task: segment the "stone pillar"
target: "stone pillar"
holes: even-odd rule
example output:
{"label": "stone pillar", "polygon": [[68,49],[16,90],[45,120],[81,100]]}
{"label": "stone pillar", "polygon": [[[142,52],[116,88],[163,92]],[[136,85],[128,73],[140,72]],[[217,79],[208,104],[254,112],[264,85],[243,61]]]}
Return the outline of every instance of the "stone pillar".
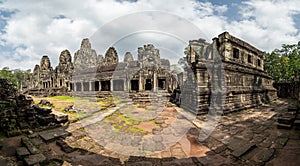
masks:
{"label": "stone pillar", "polygon": [[92,91],[92,81],[89,81],[89,91]]}
{"label": "stone pillar", "polygon": [[131,92],[131,80],[130,79],[126,81],[128,82],[126,83],[127,85],[127,91],[130,92]]}
{"label": "stone pillar", "polygon": [[99,91],[101,91],[101,81],[99,81]]}
{"label": "stone pillar", "polygon": [[110,82],[111,82],[110,91],[113,91],[113,79],[111,79]]}
{"label": "stone pillar", "polygon": [[77,91],[77,87],[76,82],[73,82],[73,91],[76,92]]}
{"label": "stone pillar", "polygon": [[83,82],[79,82],[81,83],[81,91],[85,91],[84,90]]}
{"label": "stone pillar", "polygon": [[153,71],[153,91],[156,92],[158,88],[156,87],[158,86],[157,83],[158,79],[157,81],[157,72],[155,71]]}
{"label": "stone pillar", "polygon": [[127,91],[128,91],[128,86],[126,85],[128,85],[127,81],[128,83],[127,79],[124,79],[123,85],[124,83],[124,89],[122,90]]}
{"label": "stone pillar", "polygon": [[139,73],[139,91],[143,91],[144,89],[144,87],[143,82],[144,82],[143,79],[141,71],[142,72],[141,70]]}

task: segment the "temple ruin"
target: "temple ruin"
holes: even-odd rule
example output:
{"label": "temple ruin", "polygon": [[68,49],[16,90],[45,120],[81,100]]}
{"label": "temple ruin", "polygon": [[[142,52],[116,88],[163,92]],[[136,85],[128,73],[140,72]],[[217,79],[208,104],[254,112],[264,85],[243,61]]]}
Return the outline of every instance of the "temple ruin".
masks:
{"label": "temple ruin", "polygon": [[78,95],[104,97],[112,94],[112,92],[123,92],[144,94],[151,91],[170,92],[177,86],[176,75],[170,73],[170,64],[169,60],[160,58],[159,50],[155,48],[151,43],[138,48],[138,59],[134,60],[133,55],[128,51],[124,56],[124,61],[120,63],[116,49],[114,47],[110,47],[106,52],[104,57],[101,55],[97,55],[96,51],[92,48],[88,39],[83,39],[80,49],[75,53],[73,62],[69,51],[65,50],[61,52],[58,65],[54,70],[52,67],[48,56],[43,56],[40,65],[36,65],[33,72],[33,77],[27,80],[27,85],[23,86],[23,90],[29,94],[38,96],[59,95]]}
{"label": "temple ruin", "polygon": [[182,79],[178,82],[184,82],[183,78],[187,78],[184,80],[192,80],[191,76],[195,77],[197,85],[197,90],[195,94],[195,87],[189,87],[188,84],[183,84],[184,92],[178,99],[182,105],[192,111],[200,113],[207,113],[210,107],[211,107],[218,102],[222,102],[223,113],[231,112],[248,108],[254,107],[263,103],[267,103],[277,98],[276,90],[273,86],[273,80],[264,70],[264,53],[251,45],[231,35],[227,31],[214,38],[212,44],[207,43],[202,39],[189,41],[189,53],[186,58],[189,66],[193,72],[193,76],[189,73],[181,73],[186,76],[178,77]]}
{"label": "temple ruin", "polygon": [[[170,71],[170,64],[169,60],[160,58],[159,50],[150,44],[138,48],[138,53],[136,61],[130,52],[125,53],[123,62],[120,61],[115,47],[110,47],[106,52],[104,57],[96,53],[88,39],[83,39],[80,48],[74,55],[73,61],[70,53],[67,49],[61,52],[58,66],[53,69],[48,56],[43,56],[40,65],[36,65],[33,72],[33,77],[26,80],[23,89],[26,93],[33,95],[79,95],[103,97],[111,95],[114,92],[128,92],[129,96],[139,95],[148,97],[146,93],[153,92],[162,92],[167,95],[173,93],[171,100],[184,107],[194,112],[202,113],[206,113],[212,105],[212,100],[218,100],[223,102],[224,113],[252,107],[268,102],[276,98],[276,91],[273,86],[273,79],[263,70],[264,62],[264,53],[251,45],[231,35],[227,31],[214,38],[212,45],[202,39],[189,41],[188,49],[189,51],[185,58],[187,62],[187,66],[192,72],[185,71],[177,75]],[[222,97],[216,99],[212,97],[216,93],[223,93]],[[192,80],[196,83],[196,87],[191,85],[190,80]],[[224,72],[210,72],[211,69],[215,71],[224,70]],[[207,67],[213,64],[213,68]],[[214,58],[219,56],[219,60]]]}

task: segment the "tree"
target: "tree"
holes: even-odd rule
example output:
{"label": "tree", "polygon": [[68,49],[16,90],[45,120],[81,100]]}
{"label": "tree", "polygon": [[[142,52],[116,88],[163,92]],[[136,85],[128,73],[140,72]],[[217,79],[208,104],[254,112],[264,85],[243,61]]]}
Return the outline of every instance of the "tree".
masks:
{"label": "tree", "polygon": [[281,49],[276,49],[270,53],[267,53],[265,57],[265,62],[264,67],[267,72],[271,75],[276,82],[281,81],[279,80],[295,79],[299,79],[300,77],[300,42],[298,42],[298,44],[291,45],[283,44]]}
{"label": "tree", "polygon": [[23,71],[19,69],[11,70],[7,67],[3,67],[1,71],[0,69],[0,78],[3,78],[8,80],[14,84],[19,90],[21,87],[22,82],[24,82],[25,77],[26,73],[28,76],[31,76],[31,70]]}

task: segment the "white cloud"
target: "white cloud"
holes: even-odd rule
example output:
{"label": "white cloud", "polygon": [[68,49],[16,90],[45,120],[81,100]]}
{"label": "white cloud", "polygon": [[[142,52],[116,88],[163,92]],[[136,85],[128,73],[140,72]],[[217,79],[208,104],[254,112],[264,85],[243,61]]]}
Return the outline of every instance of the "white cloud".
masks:
{"label": "white cloud", "polygon": [[[229,22],[224,13],[231,9],[226,5],[214,5],[209,2],[202,2],[191,0],[166,0],[162,1],[156,0],[140,0],[136,2],[128,2],[130,1],[119,2],[111,0],[88,0],[84,1],[78,0],[67,0],[63,1],[59,0],[45,1],[29,0],[25,1],[13,0],[9,0],[0,4],[0,9],[9,10],[16,10],[16,13],[7,19],[7,24],[1,37],[1,45],[10,46],[16,49],[11,52],[3,51],[0,60],[0,68],[7,66],[11,68],[33,68],[34,64],[38,64],[42,55],[49,55],[52,63],[55,67],[57,63],[60,52],[65,49],[69,49],[73,55],[79,47],[82,39],[91,36],[103,25],[121,16],[136,12],[154,10],[167,12],[178,15],[190,21],[197,26],[206,36],[196,36],[190,39],[196,39],[200,37],[204,37],[209,41],[214,37],[226,30],[232,34],[252,44],[262,50],[271,51],[276,48],[280,47],[282,43],[295,43],[300,40],[299,30],[296,27],[293,18],[293,14],[300,14],[300,9],[296,6],[300,6],[300,2],[296,0],[284,1],[275,1],[253,0],[246,1],[241,4],[239,13],[243,19]],[[132,26],[139,26],[139,20],[128,23]],[[182,31],[179,27],[173,26],[174,30]],[[104,54],[104,52],[100,52],[96,50],[98,54]],[[135,45],[136,48],[142,45]]]}

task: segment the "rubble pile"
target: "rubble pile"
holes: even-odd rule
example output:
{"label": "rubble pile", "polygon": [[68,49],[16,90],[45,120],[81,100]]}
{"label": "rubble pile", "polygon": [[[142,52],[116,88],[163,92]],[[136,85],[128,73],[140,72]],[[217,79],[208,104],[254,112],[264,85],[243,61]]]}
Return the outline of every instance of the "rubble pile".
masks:
{"label": "rubble pile", "polygon": [[278,128],[287,129],[292,129],[294,126],[294,128],[299,130],[300,128],[300,103],[299,101],[289,105],[287,111],[283,112],[284,113],[279,114],[277,121],[277,126]]}
{"label": "rubble pile", "polygon": [[[39,106],[33,104],[33,100],[32,98],[19,93],[16,87],[12,83],[5,79],[0,79],[0,127],[3,132],[8,136],[14,136],[30,130],[39,128],[42,126],[54,126],[67,121],[68,119],[66,115],[62,118],[61,116],[57,116],[53,114],[51,108],[42,108]],[[46,102],[45,104],[51,104]],[[44,100],[40,102],[45,102]]]}

